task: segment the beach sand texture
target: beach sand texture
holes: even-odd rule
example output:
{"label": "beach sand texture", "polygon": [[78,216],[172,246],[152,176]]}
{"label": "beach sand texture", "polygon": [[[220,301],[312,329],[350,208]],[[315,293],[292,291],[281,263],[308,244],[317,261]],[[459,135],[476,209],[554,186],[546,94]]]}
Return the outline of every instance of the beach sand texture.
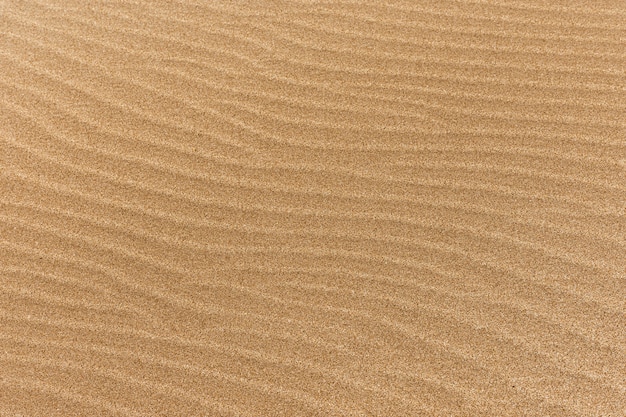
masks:
{"label": "beach sand texture", "polygon": [[626,416],[626,7],[625,1],[456,0],[218,1],[185,0],[0,0],[0,417],[147,416],[442,416]]}

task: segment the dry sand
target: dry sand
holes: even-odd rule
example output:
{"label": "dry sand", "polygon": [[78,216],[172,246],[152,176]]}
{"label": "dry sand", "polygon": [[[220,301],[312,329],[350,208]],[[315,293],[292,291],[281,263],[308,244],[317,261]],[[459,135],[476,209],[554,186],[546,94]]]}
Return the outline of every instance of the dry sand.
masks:
{"label": "dry sand", "polygon": [[410,0],[270,1],[0,0],[0,416],[604,416],[626,416],[626,1]]}

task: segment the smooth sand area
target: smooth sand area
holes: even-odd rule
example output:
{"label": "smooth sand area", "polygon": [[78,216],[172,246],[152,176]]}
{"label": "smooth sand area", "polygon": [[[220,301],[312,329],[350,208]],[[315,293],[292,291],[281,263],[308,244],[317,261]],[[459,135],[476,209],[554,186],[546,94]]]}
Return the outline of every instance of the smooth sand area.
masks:
{"label": "smooth sand area", "polygon": [[626,417],[626,1],[458,0],[217,1],[201,0],[0,0],[0,417],[198,416],[563,417]]}

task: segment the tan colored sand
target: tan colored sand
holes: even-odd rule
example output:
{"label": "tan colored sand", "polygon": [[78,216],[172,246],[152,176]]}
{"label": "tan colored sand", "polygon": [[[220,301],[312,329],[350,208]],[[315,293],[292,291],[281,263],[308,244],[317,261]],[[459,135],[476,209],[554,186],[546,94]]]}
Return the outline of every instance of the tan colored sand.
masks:
{"label": "tan colored sand", "polygon": [[254,1],[0,0],[0,416],[141,416],[626,416],[626,1],[424,0]]}

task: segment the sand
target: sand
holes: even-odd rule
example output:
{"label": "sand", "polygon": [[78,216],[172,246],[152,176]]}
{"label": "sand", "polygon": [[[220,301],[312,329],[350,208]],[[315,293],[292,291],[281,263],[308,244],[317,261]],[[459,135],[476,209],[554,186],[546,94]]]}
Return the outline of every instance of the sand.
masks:
{"label": "sand", "polygon": [[223,1],[179,0],[0,0],[0,416],[269,416],[626,416],[626,5],[625,1],[453,0]]}

